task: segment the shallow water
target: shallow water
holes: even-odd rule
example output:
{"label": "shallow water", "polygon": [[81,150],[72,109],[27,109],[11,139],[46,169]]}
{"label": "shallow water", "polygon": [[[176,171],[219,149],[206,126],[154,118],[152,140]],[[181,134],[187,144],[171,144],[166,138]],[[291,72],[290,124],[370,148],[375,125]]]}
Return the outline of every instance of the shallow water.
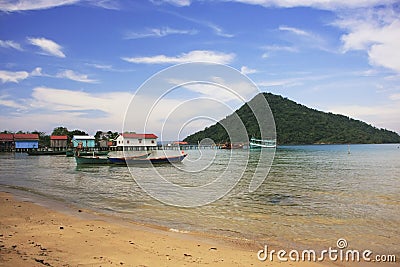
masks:
{"label": "shallow water", "polygon": [[[165,165],[155,169],[143,167],[132,167],[130,172],[127,167],[99,166],[77,167],[74,159],[61,156],[29,156],[23,153],[0,153],[0,185],[29,192],[50,198],[141,222],[155,224],[186,231],[200,231],[213,234],[252,239],[261,245],[267,244],[296,249],[324,249],[335,246],[337,238],[345,238],[352,249],[370,249],[377,253],[400,254],[400,150],[397,145],[351,145],[349,155],[347,145],[316,145],[314,146],[287,146],[277,148],[274,160],[269,175],[262,185],[252,194],[248,189],[259,156],[258,152],[251,152],[248,159],[247,151],[202,150],[202,158],[198,151],[188,150],[189,156],[182,163],[175,166]],[[235,187],[225,196],[211,204],[194,208],[182,208],[164,204],[147,195],[133,179],[161,175],[167,180],[178,185],[193,187],[209,184],[214,181],[222,172],[224,177],[234,177],[237,173],[242,177]],[[226,165],[230,159],[233,164],[228,169]],[[165,188],[165,195],[174,194]],[[214,160],[208,166],[209,158]],[[167,153],[178,153],[176,150]]]}

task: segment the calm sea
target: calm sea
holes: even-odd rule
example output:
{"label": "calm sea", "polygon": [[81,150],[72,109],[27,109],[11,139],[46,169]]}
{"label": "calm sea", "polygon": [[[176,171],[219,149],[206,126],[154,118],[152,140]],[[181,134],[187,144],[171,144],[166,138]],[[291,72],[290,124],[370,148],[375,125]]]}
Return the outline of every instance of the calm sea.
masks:
{"label": "calm sea", "polygon": [[[370,249],[377,253],[400,254],[400,145],[351,145],[349,154],[347,145],[330,145],[286,146],[277,148],[275,156],[269,175],[262,185],[253,193],[247,191],[259,152],[251,152],[249,162],[241,180],[226,196],[210,204],[195,208],[181,208],[164,204],[148,196],[136,183],[132,176],[147,177],[155,174],[145,167],[131,168],[132,175],[126,167],[102,166],[77,167],[74,159],[61,156],[29,156],[23,153],[0,153],[0,183],[2,187],[17,189],[78,206],[112,214],[140,222],[154,224],[184,231],[198,231],[206,233],[253,240],[261,246],[265,244],[279,246],[291,249],[323,249],[336,246],[336,240],[343,237],[347,240],[349,249]],[[213,157],[215,161],[209,166],[197,158],[199,151],[188,150],[189,156],[177,168],[168,165],[156,167],[157,171],[174,183],[191,186],[197,186],[214,180],[216,175],[221,172],[227,159],[232,159],[240,172],[247,157],[246,151],[202,150],[203,158]],[[200,176],[196,171],[190,172],[197,165],[202,170]]]}

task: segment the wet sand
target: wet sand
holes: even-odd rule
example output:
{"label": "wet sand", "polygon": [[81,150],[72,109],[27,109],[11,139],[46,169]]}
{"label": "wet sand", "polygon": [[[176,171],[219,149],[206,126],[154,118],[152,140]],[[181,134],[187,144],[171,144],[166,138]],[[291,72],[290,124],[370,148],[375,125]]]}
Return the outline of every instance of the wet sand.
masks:
{"label": "wet sand", "polygon": [[69,211],[57,210],[34,203],[30,200],[22,199],[9,193],[0,192],[0,266],[147,266],[330,266],[339,266],[333,263],[293,262],[274,262],[268,261],[262,262],[257,259],[257,251],[262,248],[250,241],[213,237],[199,233],[184,233],[158,227],[152,227],[118,219],[113,217],[75,208]]}

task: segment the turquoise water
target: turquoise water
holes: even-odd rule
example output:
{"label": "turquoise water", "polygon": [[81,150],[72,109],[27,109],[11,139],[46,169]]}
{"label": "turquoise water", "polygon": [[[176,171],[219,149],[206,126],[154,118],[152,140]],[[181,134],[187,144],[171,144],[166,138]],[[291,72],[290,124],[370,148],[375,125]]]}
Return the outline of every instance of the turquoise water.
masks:
{"label": "turquoise water", "polygon": [[[136,183],[132,176],[141,177],[148,177],[155,174],[147,168],[131,168],[132,175],[126,167],[101,166],[87,167],[77,167],[74,159],[61,156],[44,156],[34,157],[18,153],[0,153],[0,185],[29,192],[79,206],[105,212],[136,221],[160,225],[184,231],[199,231],[212,234],[251,239],[261,246],[267,244],[296,249],[305,248],[322,249],[335,246],[338,238],[346,238],[350,247],[356,249],[370,249],[377,253],[400,254],[400,150],[399,145],[387,145],[351,145],[349,155],[347,145],[286,146],[277,148],[271,170],[266,180],[255,192],[249,193],[248,188],[258,156],[257,152],[251,152],[249,162],[241,180],[226,196],[208,205],[195,208],[180,208],[164,204],[148,196]],[[247,152],[240,150],[229,151],[221,150],[203,150],[203,160],[198,158],[198,151],[188,150],[189,156],[176,168],[172,166],[159,166],[156,170],[173,183],[188,186],[199,186],[213,181],[218,173],[225,170],[224,164],[231,159],[239,173],[246,164]],[[205,160],[209,157],[215,159],[210,166]],[[202,172],[188,172],[197,168],[201,168]],[[235,169],[228,171],[235,173]]]}

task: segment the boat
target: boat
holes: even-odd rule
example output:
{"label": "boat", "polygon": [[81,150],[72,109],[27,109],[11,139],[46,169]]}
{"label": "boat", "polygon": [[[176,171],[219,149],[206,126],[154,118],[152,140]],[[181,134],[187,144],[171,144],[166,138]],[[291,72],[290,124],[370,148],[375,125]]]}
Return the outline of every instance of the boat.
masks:
{"label": "boat", "polygon": [[264,140],[253,138],[251,138],[249,144],[249,148],[252,149],[273,148],[276,148],[276,140]]}
{"label": "boat", "polygon": [[[107,156],[109,153],[109,151],[79,151],[79,156],[93,156],[93,152],[94,154],[94,156]],[[66,154],[67,157],[71,157],[75,156],[75,152],[72,150],[67,150],[65,154]]]}
{"label": "boat", "polygon": [[48,155],[64,155],[66,154],[66,150],[61,150],[57,151],[53,150],[29,150],[31,151],[27,151],[27,154],[31,156]]}
{"label": "boat", "polygon": [[111,163],[108,158],[109,157],[88,156],[75,156],[75,158],[77,165],[89,164],[92,165],[102,165],[111,164]]}
{"label": "boat", "polygon": [[220,144],[220,149],[242,149],[244,145],[243,143],[233,143],[227,142],[225,143],[221,145]]}
{"label": "boat", "polygon": [[183,154],[179,156],[154,157],[150,158],[126,157],[121,157],[117,158],[113,157],[109,157],[109,161],[114,164],[121,165],[125,165],[129,166],[136,165],[157,164],[173,163],[177,163],[182,161],[187,155],[188,154]]}
{"label": "boat", "polygon": [[[110,158],[108,157],[100,157],[92,154],[92,156],[84,156],[78,155],[80,156],[75,156],[75,160],[77,165],[99,165],[116,164],[108,159]],[[129,157],[129,158],[136,159],[144,159],[148,157],[151,153],[146,153],[141,155]],[[117,159],[125,159],[122,157],[123,158],[116,157],[114,158]]]}

